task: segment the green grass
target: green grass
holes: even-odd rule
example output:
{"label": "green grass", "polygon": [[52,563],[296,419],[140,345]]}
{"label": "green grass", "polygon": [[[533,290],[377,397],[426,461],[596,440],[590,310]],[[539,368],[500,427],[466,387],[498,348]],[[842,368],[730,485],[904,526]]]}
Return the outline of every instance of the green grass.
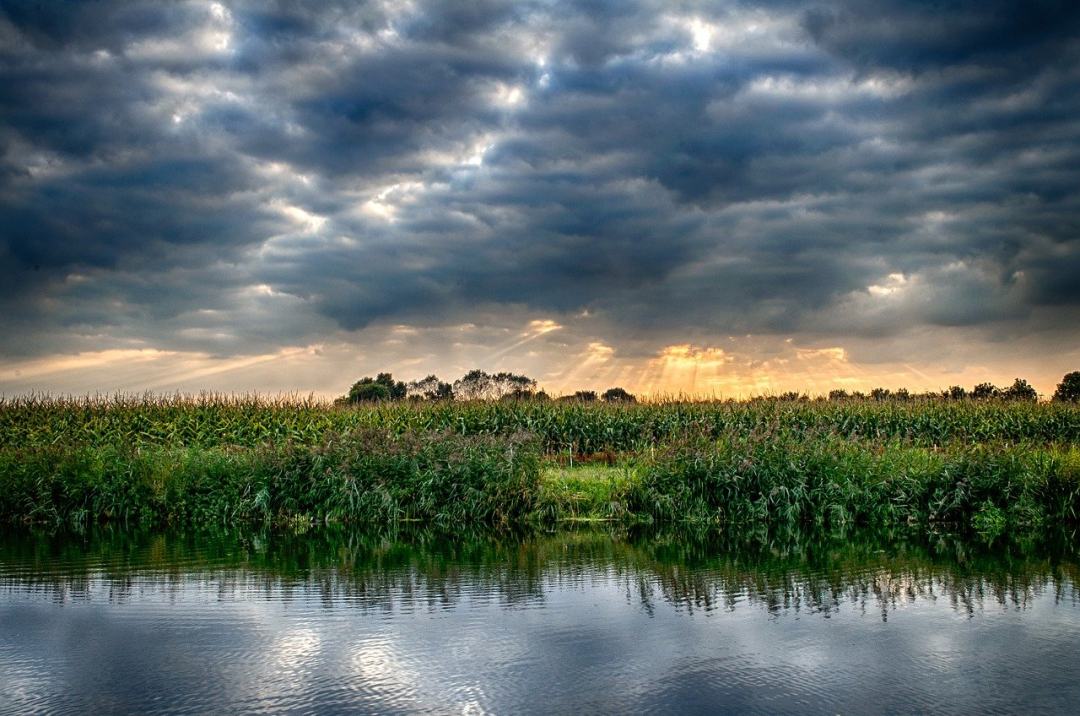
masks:
{"label": "green grass", "polygon": [[636,469],[631,463],[622,466],[590,465],[571,467],[549,464],[544,467],[541,476],[539,492],[533,513],[540,519],[551,521],[597,521],[629,517],[625,501],[626,497],[636,478]]}

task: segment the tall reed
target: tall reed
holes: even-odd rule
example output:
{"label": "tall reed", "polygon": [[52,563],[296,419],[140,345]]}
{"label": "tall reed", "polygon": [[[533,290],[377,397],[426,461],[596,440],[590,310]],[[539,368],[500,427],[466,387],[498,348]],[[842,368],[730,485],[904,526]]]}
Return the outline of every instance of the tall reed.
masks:
{"label": "tall reed", "polygon": [[630,484],[624,499],[628,512],[660,522],[679,520],[721,524],[804,523],[833,526],[849,524],[950,523],[994,530],[1010,526],[1038,526],[1048,522],[1076,521],[1080,513],[1080,450],[1076,447],[954,443],[943,449],[932,449],[898,441],[855,440],[834,434],[796,434],[777,430],[715,440],[701,436],[684,439],[666,447],[639,467],[637,479]]}
{"label": "tall reed", "polygon": [[536,441],[526,436],[494,437],[407,433],[401,435],[364,429],[329,436],[316,446],[290,442],[249,449],[221,448],[124,448],[112,446],[59,446],[0,449],[0,521],[74,523],[117,521],[132,524],[227,524],[252,521],[387,522],[422,520],[440,524],[503,523],[521,519],[531,510],[539,478],[540,452]]}

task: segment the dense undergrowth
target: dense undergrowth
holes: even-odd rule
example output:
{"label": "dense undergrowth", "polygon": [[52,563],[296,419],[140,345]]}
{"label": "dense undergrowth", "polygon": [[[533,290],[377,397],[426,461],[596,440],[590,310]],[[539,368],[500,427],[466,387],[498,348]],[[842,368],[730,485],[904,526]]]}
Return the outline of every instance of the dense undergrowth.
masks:
{"label": "dense undergrowth", "polygon": [[759,434],[722,440],[690,439],[675,444],[645,463],[625,494],[626,511],[660,521],[683,520],[729,523],[811,523],[819,525],[921,523],[970,524],[979,529],[993,530],[1007,526],[1040,526],[1048,521],[1075,521],[1080,514],[1080,451],[1075,447],[958,443],[934,449],[899,442],[854,441],[834,435]]}
{"label": "dense undergrowth", "polygon": [[[742,403],[674,403],[627,406],[537,403],[407,404],[345,409],[313,403],[269,403],[258,400],[188,400],[38,401],[0,400],[0,520],[8,522],[186,524],[421,521],[449,525],[609,519],[652,523],[870,525],[949,523],[990,531],[1076,521],[1080,515],[1080,408],[1067,405],[988,403],[817,403],[773,401]],[[562,467],[568,459],[604,454],[615,466]]]}
{"label": "dense undergrowth", "polygon": [[539,476],[540,453],[535,440],[522,436],[503,438],[408,434],[399,436],[365,430],[330,437],[319,447],[293,443],[249,449],[199,448],[38,447],[0,450],[0,517],[10,521],[74,523],[109,521],[144,524],[224,524],[244,522],[340,521],[353,522],[422,520],[442,524],[507,522],[521,519],[531,510]]}

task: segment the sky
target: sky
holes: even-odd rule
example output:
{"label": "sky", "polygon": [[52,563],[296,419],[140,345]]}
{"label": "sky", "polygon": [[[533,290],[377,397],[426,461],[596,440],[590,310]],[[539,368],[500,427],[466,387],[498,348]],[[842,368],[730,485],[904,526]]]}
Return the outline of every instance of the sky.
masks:
{"label": "sky", "polygon": [[635,392],[729,397],[883,387],[921,390],[1025,378],[1047,395],[1065,372],[1080,369],[1080,3],[1064,1],[683,2],[679,0],[410,2],[50,2],[4,0],[0,2],[0,394],[214,390],[340,394],[358,377],[385,370],[406,381],[432,373],[450,381],[472,368],[527,373],[552,393],[619,385]]}

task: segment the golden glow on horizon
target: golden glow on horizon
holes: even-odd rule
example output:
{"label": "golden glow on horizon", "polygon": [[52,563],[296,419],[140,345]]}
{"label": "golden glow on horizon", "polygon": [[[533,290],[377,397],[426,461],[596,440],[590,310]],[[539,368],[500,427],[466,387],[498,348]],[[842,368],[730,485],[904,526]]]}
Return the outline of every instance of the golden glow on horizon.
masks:
{"label": "golden glow on horizon", "polygon": [[[361,343],[354,340],[287,348],[265,353],[225,357],[200,352],[134,348],[51,356],[34,360],[0,362],[0,394],[43,392],[75,394],[154,391],[213,392],[311,393],[328,398],[338,396],[358,377],[388,370],[400,379],[411,380],[432,373],[451,381],[475,366],[492,372],[506,370],[532,375],[549,394],[555,395],[620,386],[641,396],[681,396],[711,398],[743,398],[791,391],[820,396],[835,388],[868,392],[873,387],[906,388],[914,392],[943,389],[956,383],[968,387],[987,381],[1006,386],[1017,376],[1030,380],[1043,395],[1050,395],[1061,375],[1072,369],[1080,354],[1066,354],[1039,375],[1023,368],[1026,357],[1022,355],[990,365],[983,362],[963,364],[953,368],[896,362],[859,363],[844,346],[799,346],[790,339],[750,337],[728,339],[723,346],[674,343],[646,353],[630,353],[597,338],[577,336],[552,318],[526,321],[518,331],[470,326],[428,327],[402,325],[388,326]],[[464,329],[483,334],[468,342],[454,341]],[[502,345],[489,346],[492,337],[507,336]]]}

